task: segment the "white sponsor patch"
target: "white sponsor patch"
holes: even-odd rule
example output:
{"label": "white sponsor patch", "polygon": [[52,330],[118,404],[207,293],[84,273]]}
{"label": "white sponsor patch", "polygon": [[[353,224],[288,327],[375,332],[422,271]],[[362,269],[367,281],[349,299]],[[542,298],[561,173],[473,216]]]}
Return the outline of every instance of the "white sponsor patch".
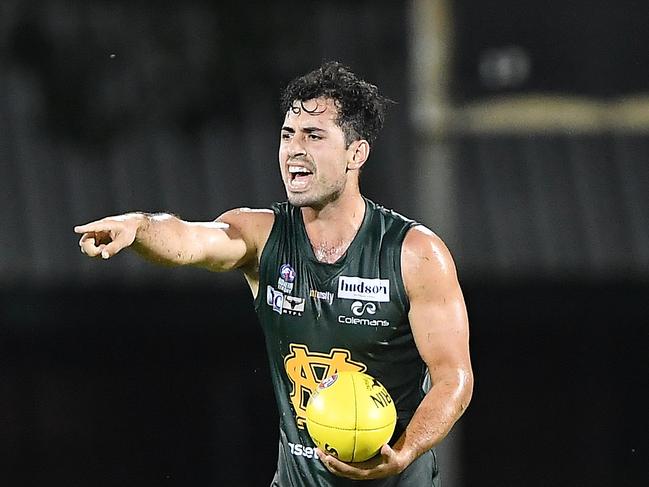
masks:
{"label": "white sponsor patch", "polygon": [[356,277],[340,276],[338,282],[337,297],[345,299],[352,299],[365,301],[386,302],[390,302],[390,283],[388,279],[369,279]]}
{"label": "white sponsor patch", "polygon": [[267,288],[267,304],[271,306],[273,310],[279,314],[282,314],[283,303],[284,299],[284,295],[282,292],[275,290],[272,286],[268,285]]}
{"label": "white sponsor patch", "polygon": [[304,298],[287,295],[273,288],[272,286],[268,285],[267,288],[267,304],[271,306],[274,311],[279,314],[289,314],[295,316],[302,316],[305,309],[305,300]]}
{"label": "white sponsor patch", "polygon": [[294,313],[303,313],[305,309],[305,298],[296,297],[288,295],[285,295],[283,304],[283,308],[285,312]]}

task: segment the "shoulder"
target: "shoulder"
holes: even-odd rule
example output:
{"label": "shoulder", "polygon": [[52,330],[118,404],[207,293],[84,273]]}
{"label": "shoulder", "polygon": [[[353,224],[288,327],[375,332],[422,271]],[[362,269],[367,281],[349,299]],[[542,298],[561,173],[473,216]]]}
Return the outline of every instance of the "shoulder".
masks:
{"label": "shoulder", "polygon": [[446,284],[456,282],[457,278],[455,265],[451,253],[440,237],[431,230],[422,225],[415,225],[409,229],[404,239],[401,254],[401,263],[404,282],[409,296],[419,289],[442,286]]}
{"label": "shoulder", "polygon": [[271,231],[275,217],[275,212],[271,209],[254,209],[243,207],[229,210],[220,215],[215,221],[224,223],[240,234],[243,239],[253,244],[258,248],[262,247]]}
{"label": "shoulder", "polygon": [[215,219],[217,221],[237,226],[257,228],[262,228],[268,226],[272,226],[274,219],[274,211],[271,209],[255,209],[244,207],[228,210]]}
{"label": "shoulder", "polygon": [[272,209],[268,208],[258,208],[240,207],[226,211],[219,216],[216,220],[221,220],[225,218],[231,218],[251,220],[264,219],[271,217],[274,213]]}
{"label": "shoulder", "polygon": [[429,262],[431,260],[439,265],[445,264],[450,259],[452,260],[450,252],[445,244],[439,236],[431,230],[423,225],[418,224],[411,227],[406,234],[403,243],[403,253],[408,259],[416,261],[424,261]]}

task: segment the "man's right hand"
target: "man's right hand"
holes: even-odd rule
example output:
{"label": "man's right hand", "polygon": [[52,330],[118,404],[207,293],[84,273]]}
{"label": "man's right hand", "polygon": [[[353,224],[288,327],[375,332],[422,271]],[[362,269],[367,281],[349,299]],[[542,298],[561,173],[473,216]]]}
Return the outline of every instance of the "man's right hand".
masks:
{"label": "man's right hand", "polygon": [[116,254],[123,249],[132,245],[135,240],[138,229],[142,227],[148,221],[146,216],[141,213],[130,213],[122,215],[107,217],[99,220],[75,227],[74,231],[81,235],[79,243],[82,252],[91,257],[96,257],[100,255],[104,259],[108,259]]}

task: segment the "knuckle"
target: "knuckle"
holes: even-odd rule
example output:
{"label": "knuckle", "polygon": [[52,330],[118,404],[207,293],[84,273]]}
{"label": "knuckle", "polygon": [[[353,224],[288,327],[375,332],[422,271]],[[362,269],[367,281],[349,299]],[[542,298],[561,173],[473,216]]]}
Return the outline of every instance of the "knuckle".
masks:
{"label": "knuckle", "polygon": [[92,257],[96,255],[95,247],[93,245],[85,244],[81,246],[81,251],[85,254]]}

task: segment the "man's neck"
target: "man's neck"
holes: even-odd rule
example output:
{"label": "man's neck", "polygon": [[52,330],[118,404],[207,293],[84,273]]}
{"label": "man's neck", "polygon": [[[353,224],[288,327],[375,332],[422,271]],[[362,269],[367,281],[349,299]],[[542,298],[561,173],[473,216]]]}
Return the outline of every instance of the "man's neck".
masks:
{"label": "man's neck", "polygon": [[341,198],[320,209],[305,207],[301,209],[306,230],[316,257],[321,261],[331,263],[335,262],[344,254],[356,235],[363,221],[365,212],[365,200],[357,193],[349,197]]}

